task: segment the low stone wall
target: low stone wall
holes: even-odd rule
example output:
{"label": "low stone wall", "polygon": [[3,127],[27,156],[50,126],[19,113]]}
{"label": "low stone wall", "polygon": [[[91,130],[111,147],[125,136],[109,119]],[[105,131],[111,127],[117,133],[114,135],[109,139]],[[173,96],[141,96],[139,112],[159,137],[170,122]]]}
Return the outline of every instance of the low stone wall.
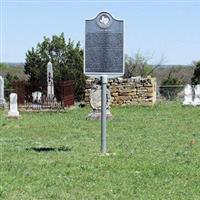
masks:
{"label": "low stone wall", "polygon": [[[156,79],[149,76],[149,77],[146,78],[134,77],[128,79],[118,78],[113,79],[109,79],[107,86],[109,88],[111,95],[111,105],[153,105],[156,101]],[[86,82],[85,97],[85,101],[88,105],[89,104],[90,98],[90,92],[93,85],[94,84],[100,84],[99,80],[97,79],[87,79]]]}

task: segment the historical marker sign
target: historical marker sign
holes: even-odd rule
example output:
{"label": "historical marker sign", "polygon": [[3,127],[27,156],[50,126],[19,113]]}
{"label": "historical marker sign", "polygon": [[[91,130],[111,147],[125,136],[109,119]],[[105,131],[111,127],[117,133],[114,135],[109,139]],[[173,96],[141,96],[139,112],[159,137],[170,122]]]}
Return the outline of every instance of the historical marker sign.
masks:
{"label": "historical marker sign", "polygon": [[112,17],[108,12],[102,12],[97,15],[97,17],[91,20],[86,20],[86,33],[85,37],[84,68],[84,73],[87,75],[119,75],[119,76],[124,74],[124,56],[123,51],[124,47],[124,43],[123,28],[124,30],[123,20],[117,20]]}

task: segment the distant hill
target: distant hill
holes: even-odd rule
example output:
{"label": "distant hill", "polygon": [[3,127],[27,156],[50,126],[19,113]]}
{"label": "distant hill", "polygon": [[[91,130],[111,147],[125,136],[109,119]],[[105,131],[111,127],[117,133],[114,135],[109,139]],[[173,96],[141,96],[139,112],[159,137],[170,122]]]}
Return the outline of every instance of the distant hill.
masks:
{"label": "distant hill", "polygon": [[[157,81],[157,85],[160,85],[163,79],[167,78],[171,70],[173,69],[172,77],[176,77],[184,81],[184,83],[190,83],[191,78],[193,75],[193,69],[191,66],[187,65],[161,65],[159,68],[155,69],[155,70],[152,76],[156,77]],[[0,75],[5,76],[8,72],[12,74],[12,75],[16,75],[20,78],[25,79],[28,77],[24,74],[23,68],[25,63],[6,63],[9,67],[6,69],[0,70]]]}
{"label": "distant hill", "polygon": [[182,67],[180,68],[187,68],[192,66],[189,65],[162,65],[158,68],[173,68],[171,67],[176,68]]}
{"label": "distant hill", "polygon": [[158,68],[153,72],[153,76],[156,77],[157,81],[157,85],[161,85],[162,80],[167,78],[168,77],[171,70],[172,70],[172,77],[177,78],[183,80],[184,84],[189,84],[191,83],[191,79],[193,75],[194,70],[193,68],[188,66],[186,67],[179,67],[181,66],[177,67],[173,68],[173,69],[169,67],[167,68]]}
{"label": "distant hill", "polygon": [[24,73],[24,63],[4,63],[3,66],[0,66],[0,75],[4,77],[9,73],[9,74],[13,76],[17,76],[20,79],[26,79],[27,77]]}
{"label": "distant hill", "polygon": [[24,67],[24,64],[26,63],[4,63],[10,66],[11,67]]}
{"label": "distant hill", "polygon": [[[162,65],[158,68],[170,68],[175,67],[175,68],[177,67],[181,67],[186,68],[184,67],[188,68],[186,67],[192,67],[189,65]],[[12,63],[5,63],[11,67],[24,67],[25,63],[16,63],[12,62],[14,63],[10,62]]]}

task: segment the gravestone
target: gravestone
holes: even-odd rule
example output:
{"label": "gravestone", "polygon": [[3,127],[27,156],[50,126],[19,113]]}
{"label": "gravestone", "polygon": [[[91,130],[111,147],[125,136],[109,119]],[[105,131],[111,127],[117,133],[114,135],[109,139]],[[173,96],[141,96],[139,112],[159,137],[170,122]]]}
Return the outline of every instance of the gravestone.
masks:
{"label": "gravestone", "polygon": [[187,84],[184,89],[184,98],[183,105],[192,105],[193,103],[193,93],[192,86],[189,84]]}
{"label": "gravestone", "polygon": [[5,105],[4,92],[4,80],[2,76],[0,76],[0,106],[4,106]]}
{"label": "gravestone", "polygon": [[[90,95],[90,104],[93,110],[87,117],[87,119],[94,120],[100,120],[101,118],[101,86],[96,84],[91,88]],[[109,90],[107,88],[106,95],[106,117],[107,119],[111,119],[112,117],[112,115],[109,109],[110,108],[111,100],[111,95]]]}
{"label": "gravestone", "polygon": [[124,26],[123,24],[123,20],[117,20],[112,17],[108,12],[102,12],[97,15],[97,17],[91,20],[86,20],[86,24],[85,47],[85,52],[84,73],[87,75],[91,75],[100,76],[104,75],[113,76],[119,76],[124,74],[124,56],[123,52],[124,44],[123,30]]}
{"label": "gravestone", "polygon": [[194,91],[195,94],[193,104],[195,106],[199,106],[200,104],[200,85],[199,84],[195,86]]}
{"label": "gravestone", "polygon": [[36,91],[32,93],[33,101],[33,103],[41,103],[42,101],[42,92],[38,91]]}
{"label": "gravestone", "polygon": [[8,117],[11,118],[16,118],[20,117],[18,110],[17,101],[17,94],[15,93],[11,93],[10,96],[10,109],[8,113]]}
{"label": "gravestone", "polygon": [[51,62],[49,62],[47,66],[47,99],[49,100],[53,100],[54,96],[54,89],[53,74],[53,67]]}

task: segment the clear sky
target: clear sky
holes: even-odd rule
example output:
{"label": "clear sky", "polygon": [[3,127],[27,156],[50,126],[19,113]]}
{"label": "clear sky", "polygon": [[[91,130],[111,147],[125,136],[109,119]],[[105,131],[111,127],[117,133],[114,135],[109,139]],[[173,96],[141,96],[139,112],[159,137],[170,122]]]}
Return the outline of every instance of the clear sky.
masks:
{"label": "clear sky", "polygon": [[47,36],[51,37],[54,34],[59,34],[63,31],[66,39],[70,38],[75,41],[80,41],[83,48],[84,46],[84,34],[85,19],[90,19],[95,17],[101,11],[109,11],[116,19],[123,19],[125,23],[125,53],[134,56],[136,52],[140,51],[145,56],[152,57],[152,63],[157,64],[163,55],[165,59],[164,64],[190,64],[195,60],[200,60],[200,1],[150,1],[141,1],[127,0],[116,1],[108,0],[94,1],[90,0],[86,1],[82,0],[77,1],[57,0],[58,1],[48,0],[1,0],[1,49],[1,62],[25,62],[25,53],[39,42],[43,41],[43,36]]}

